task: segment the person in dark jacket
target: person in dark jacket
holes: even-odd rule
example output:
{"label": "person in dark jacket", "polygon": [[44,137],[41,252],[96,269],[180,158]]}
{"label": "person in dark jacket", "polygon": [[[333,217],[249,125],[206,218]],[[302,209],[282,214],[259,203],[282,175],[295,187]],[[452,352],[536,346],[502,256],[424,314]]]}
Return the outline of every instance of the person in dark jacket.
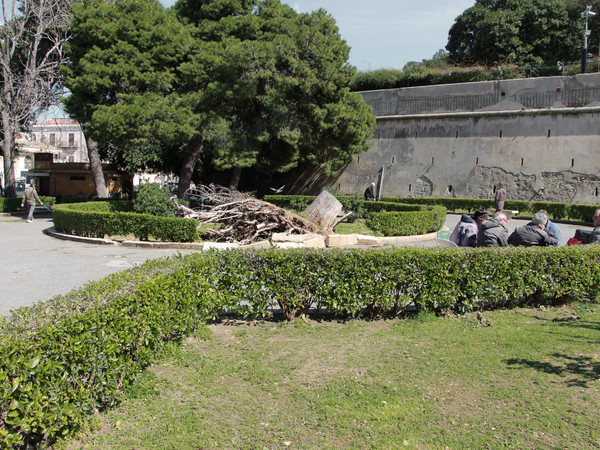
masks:
{"label": "person in dark jacket", "polygon": [[507,217],[503,212],[496,212],[494,217],[483,222],[482,223],[477,236],[477,247],[505,247],[509,244],[507,242],[509,235],[507,227],[506,229]]}
{"label": "person in dark jacket", "polygon": [[547,215],[538,212],[533,217],[530,223],[524,226],[517,227],[508,239],[508,244],[515,246],[553,246],[557,244],[558,240],[552,232],[545,230],[545,224],[548,219]]}
{"label": "person in dark jacket", "polygon": [[375,187],[375,182],[371,183],[369,187],[367,187],[364,193],[364,197],[366,201],[375,201],[375,195],[374,191]]}
{"label": "person in dark jacket", "polygon": [[476,239],[478,230],[478,225],[475,219],[467,214],[462,214],[460,221],[456,226],[448,239],[460,247],[474,247],[476,243]]}

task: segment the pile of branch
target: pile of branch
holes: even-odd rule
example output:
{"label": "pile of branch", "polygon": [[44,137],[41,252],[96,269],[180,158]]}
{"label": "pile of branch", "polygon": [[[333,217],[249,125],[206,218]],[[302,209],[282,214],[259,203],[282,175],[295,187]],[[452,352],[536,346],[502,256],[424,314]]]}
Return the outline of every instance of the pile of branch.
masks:
{"label": "pile of branch", "polygon": [[220,186],[209,187],[201,185],[187,192],[186,197],[199,201],[203,205],[199,208],[192,209],[177,203],[179,216],[198,220],[200,225],[213,224],[221,224],[212,228],[206,228],[203,232],[203,237],[211,241],[247,244],[260,240],[267,239],[275,232],[285,232],[302,234],[319,232],[318,227],[313,223],[297,215],[269,203],[256,199],[249,194],[230,190]]}

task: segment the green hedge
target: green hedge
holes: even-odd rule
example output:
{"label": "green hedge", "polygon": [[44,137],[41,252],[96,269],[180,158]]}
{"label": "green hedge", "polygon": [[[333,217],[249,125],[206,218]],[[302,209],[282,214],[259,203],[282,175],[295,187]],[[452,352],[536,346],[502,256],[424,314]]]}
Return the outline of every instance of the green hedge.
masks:
{"label": "green hedge", "polygon": [[[599,205],[565,203],[557,202],[524,201],[512,200],[505,201],[505,209],[519,211],[519,215],[531,216],[536,212],[542,209],[547,210],[551,218],[558,219],[569,219],[577,221],[590,222],[596,209],[600,207]],[[390,202],[413,203],[433,205],[441,205],[452,211],[469,212],[476,211],[481,205],[492,210],[494,201],[491,199],[475,199],[428,197],[391,197],[383,196],[382,201]]]}
{"label": "green hedge", "polygon": [[[390,69],[381,69],[373,71],[361,72],[356,74],[351,85],[351,91],[363,91],[434,85],[513,79],[523,78],[557,76],[567,76],[579,73],[579,65],[568,65],[563,72],[556,66],[534,67],[501,67],[488,69],[481,67],[460,67],[426,68],[416,71],[405,71]],[[590,73],[597,69],[589,69]]]}
{"label": "green hedge", "polygon": [[[21,203],[22,197],[8,198],[0,197],[0,212],[8,213],[27,210],[27,206],[21,207]],[[40,196],[40,200],[46,205],[51,205],[55,203],[56,199],[53,197],[44,196]]]}
{"label": "green hedge", "polygon": [[[434,204],[401,203],[393,201],[367,201],[357,196],[336,196],[337,200],[341,203],[345,211],[353,211],[354,214],[350,217],[349,221],[363,218],[367,219],[366,225],[372,230],[388,236],[402,236],[428,233],[439,230],[445,222],[446,212],[444,207]],[[283,208],[299,211],[305,210],[316,197],[311,196],[273,195],[263,198],[267,201]]]}
{"label": "green hedge", "polygon": [[407,236],[423,234],[434,232],[440,230],[444,224],[446,217],[446,208],[437,206],[430,206],[430,210],[416,211],[389,211],[375,212],[368,214],[366,223],[367,227],[376,232],[380,232],[385,236]]}
{"label": "green hedge", "polygon": [[197,221],[190,219],[163,217],[146,214],[139,214],[132,212],[132,203],[128,201],[103,201],[75,204],[55,205],[53,209],[53,220],[56,229],[62,232],[82,236],[100,238],[106,236],[125,235],[132,234],[140,240],[147,240],[151,237],[157,240],[172,242],[190,242],[198,240]]}
{"label": "green hedge", "polygon": [[178,340],[191,333],[205,321],[224,310],[255,316],[267,316],[274,305],[279,305],[288,319],[315,308],[346,316],[356,316],[365,306],[370,313],[394,312],[412,303],[420,310],[442,311],[447,309],[466,311],[476,308],[483,302],[491,308],[524,297],[543,303],[559,298],[598,298],[600,286],[600,246],[590,245],[565,248],[434,249],[411,248],[321,251],[308,249],[283,251],[205,253],[148,262],[139,267],[113,275],[71,293],[31,307],[17,309],[10,318],[0,317],[0,447],[32,447],[53,442],[56,438],[78,430],[91,412],[117,404],[123,389],[153,360],[156,353],[167,341]]}

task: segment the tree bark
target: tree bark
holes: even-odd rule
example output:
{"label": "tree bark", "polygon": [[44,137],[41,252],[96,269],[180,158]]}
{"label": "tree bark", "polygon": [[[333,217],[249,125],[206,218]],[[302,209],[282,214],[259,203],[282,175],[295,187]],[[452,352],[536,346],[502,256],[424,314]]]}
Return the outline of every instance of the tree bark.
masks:
{"label": "tree bark", "polygon": [[84,133],[90,165],[96,192],[96,196],[99,198],[108,198],[109,195],[103,171],[102,163],[98,151],[97,143],[87,136],[84,128]]}
{"label": "tree bark", "polygon": [[229,189],[234,190],[238,190],[239,180],[240,182],[241,176],[242,168],[237,166],[233,168],[233,171],[231,176]]}
{"label": "tree bark", "polygon": [[192,176],[197,162],[203,150],[203,141],[201,137],[196,137],[189,145],[188,151],[186,154],[180,170],[178,189],[177,194],[179,198],[183,198],[190,185]]}
{"label": "tree bark", "polygon": [[4,192],[5,197],[16,197],[14,163],[12,148],[14,140],[14,135],[9,113],[5,110],[2,110],[2,149],[4,168]]}

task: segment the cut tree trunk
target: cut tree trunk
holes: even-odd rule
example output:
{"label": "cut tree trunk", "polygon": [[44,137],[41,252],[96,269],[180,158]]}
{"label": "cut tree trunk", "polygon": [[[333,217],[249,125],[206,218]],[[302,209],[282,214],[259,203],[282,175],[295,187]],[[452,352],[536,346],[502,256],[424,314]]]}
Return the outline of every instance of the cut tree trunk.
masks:
{"label": "cut tree trunk", "polygon": [[238,188],[241,177],[242,168],[237,166],[233,168],[233,169],[230,181],[229,189],[232,190],[237,190]]}
{"label": "cut tree trunk", "polygon": [[343,206],[333,195],[326,191],[322,191],[320,195],[313,201],[305,211],[307,219],[316,224],[327,231],[332,230],[335,225],[339,222],[338,217],[342,210]]}

